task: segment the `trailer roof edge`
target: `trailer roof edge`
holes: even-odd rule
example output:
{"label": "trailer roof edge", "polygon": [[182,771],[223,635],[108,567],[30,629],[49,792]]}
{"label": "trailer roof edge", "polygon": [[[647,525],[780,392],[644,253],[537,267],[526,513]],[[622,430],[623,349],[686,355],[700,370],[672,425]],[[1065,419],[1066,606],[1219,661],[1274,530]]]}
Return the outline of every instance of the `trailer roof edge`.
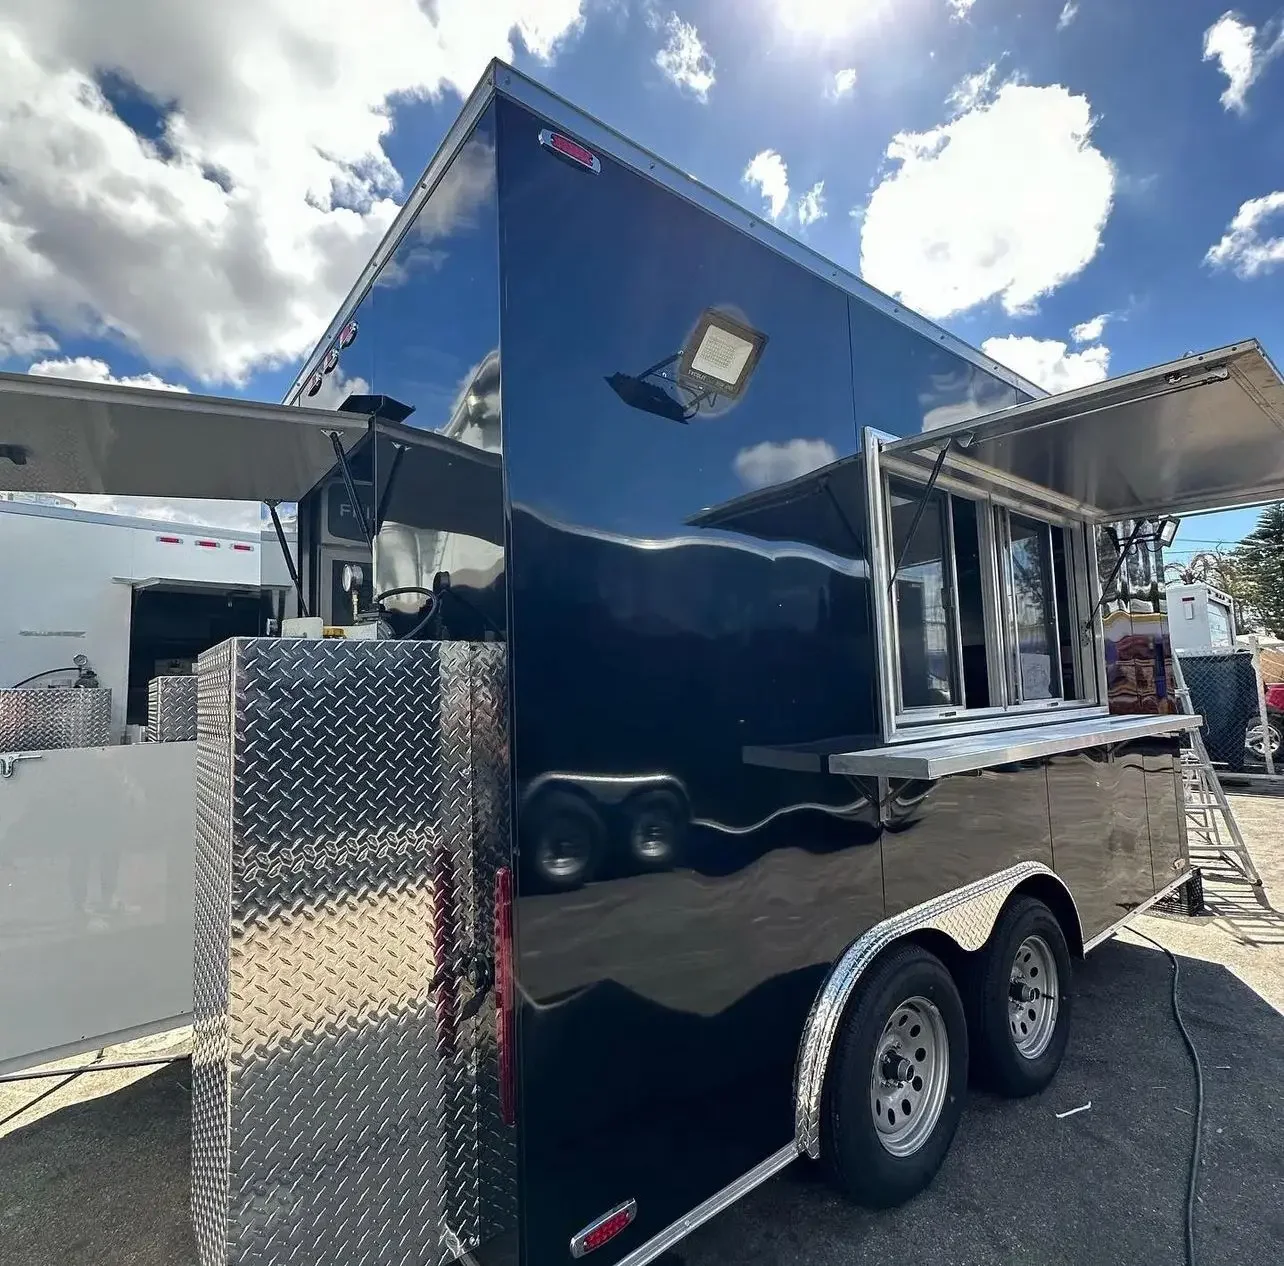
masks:
{"label": "trailer roof edge", "polygon": [[533,111],[643,176],[751,237],[853,297],[981,369],[1039,400],[1049,394],[1041,387],[864,281],[859,277],[712,188],[504,62],[492,60],[391,225],[285,395],[286,403],[296,395],[365,295],[378,272],[396,248],[489,103],[500,94]]}

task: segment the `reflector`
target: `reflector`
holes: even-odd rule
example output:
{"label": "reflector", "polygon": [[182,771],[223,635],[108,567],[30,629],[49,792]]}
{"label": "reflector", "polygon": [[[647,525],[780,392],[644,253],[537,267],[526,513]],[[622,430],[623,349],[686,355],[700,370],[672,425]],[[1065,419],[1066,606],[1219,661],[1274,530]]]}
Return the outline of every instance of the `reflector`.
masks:
{"label": "reflector", "polygon": [[544,129],[539,134],[539,141],[541,145],[581,167],[597,174],[601,169],[600,161],[594,153],[567,136]]}

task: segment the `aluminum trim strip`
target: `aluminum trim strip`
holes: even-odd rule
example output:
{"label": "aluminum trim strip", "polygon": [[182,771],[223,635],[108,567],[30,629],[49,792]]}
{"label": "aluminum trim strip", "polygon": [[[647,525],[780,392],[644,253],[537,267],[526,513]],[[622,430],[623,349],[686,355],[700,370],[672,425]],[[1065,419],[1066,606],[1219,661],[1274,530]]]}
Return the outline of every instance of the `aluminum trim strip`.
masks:
{"label": "aluminum trim strip", "polygon": [[1161,900],[1170,895],[1191,879],[1194,873],[1193,869],[1187,869],[1183,874],[1137,906],[1121,919],[1085,942],[1084,953],[1086,954],[1127,927],[1135,917],[1144,913]]}
{"label": "aluminum trim strip", "polygon": [[812,1006],[801,1040],[795,1092],[795,1127],[798,1149],[814,1159],[820,1156],[820,1118],[824,1079],[829,1056],[845,1007],[862,974],[887,947],[908,933],[930,928],[944,933],[964,950],[977,950],[985,944],[1007,899],[1020,884],[1037,876],[1047,876],[1059,883],[1070,900],[1081,930],[1082,924],[1072,893],[1058,875],[1043,863],[1027,861],[940,896],[880,922],[855,941],[838,960]]}
{"label": "aluminum trim strip", "polygon": [[798,1158],[799,1148],[791,1142],[667,1227],[642,1245],[617,1262],[615,1266],[642,1266],[653,1261],[695,1229],[715,1216]]}
{"label": "aluminum trim strip", "polygon": [[1083,749],[1119,743],[1147,736],[1197,729],[1204,718],[1185,714],[1164,715],[1108,716],[1059,724],[1053,721],[1020,729],[983,732],[945,742],[900,743],[877,748],[830,754],[827,761],[830,773],[930,780]]}
{"label": "aluminum trim strip", "polygon": [[977,367],[1038,400],[1048,395],[1045,390],[897,301],[672,164],[634,142],[610,126],[502,62],[495,61],[490,70],[497,91],[565,131],[597,153],[612,158],[727,223],[762,241],[770,249]]}

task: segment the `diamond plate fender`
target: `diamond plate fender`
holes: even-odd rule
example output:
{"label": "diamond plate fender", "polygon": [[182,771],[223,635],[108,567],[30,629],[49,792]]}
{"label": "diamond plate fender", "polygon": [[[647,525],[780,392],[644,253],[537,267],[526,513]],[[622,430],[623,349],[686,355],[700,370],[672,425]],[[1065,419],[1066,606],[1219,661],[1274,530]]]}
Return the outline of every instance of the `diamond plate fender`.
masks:
{"label": "diamond plate fender", "polygon": [[930,929],[943,933],[964,950],[978,950],[985,944],[1006,901],[1017,887],[1036,876],[1048,876],[1064,890],[1079,920],[1072,894],[1057,874],[1040,862],[1022,863],[945,894],[882,921],[857,939],[838,959],[814,1003],[805,1026],[799,1054],[795,1093],[795,1128],[797,1149],[813,1158],[819,1158],[821,1100],[828,1059],[845,1007],[862,974],[890,944],[912,932]]}

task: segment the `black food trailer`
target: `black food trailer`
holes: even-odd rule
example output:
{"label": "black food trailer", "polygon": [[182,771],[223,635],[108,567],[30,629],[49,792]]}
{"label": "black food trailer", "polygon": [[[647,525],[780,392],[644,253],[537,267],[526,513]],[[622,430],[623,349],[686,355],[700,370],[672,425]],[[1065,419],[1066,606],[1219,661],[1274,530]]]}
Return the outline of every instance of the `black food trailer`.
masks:
{"label": "black food trailer", "polygon": [[1192,718],[1176,708],[1163,613],[1122,602],[1097,562],[1103,532],[1121,522],[1106,559],[1151,546],[1166,516],[1284,494],[1284,385],[1252,340],[1055,397],[1041,391],[498,62],[489,70],[280,408],[243,430],[216,412],[142,441],[137,390],[58,384],[42,410],[7,379],[0,437],[19,487],[299,500],[299,614],[334,636],[237,639],[204,656],[199,674],[194,1211],[202,1264],[595,1260],[641,1266],[795,1158],[817,1158],[852,1199],[886,1206],[920,1191],[944,1160],[973,1074],[1005,1095],[1037,1093],[1054,1076],[1069,1036],[1074,961],[1189,877],[1177,753]]}

